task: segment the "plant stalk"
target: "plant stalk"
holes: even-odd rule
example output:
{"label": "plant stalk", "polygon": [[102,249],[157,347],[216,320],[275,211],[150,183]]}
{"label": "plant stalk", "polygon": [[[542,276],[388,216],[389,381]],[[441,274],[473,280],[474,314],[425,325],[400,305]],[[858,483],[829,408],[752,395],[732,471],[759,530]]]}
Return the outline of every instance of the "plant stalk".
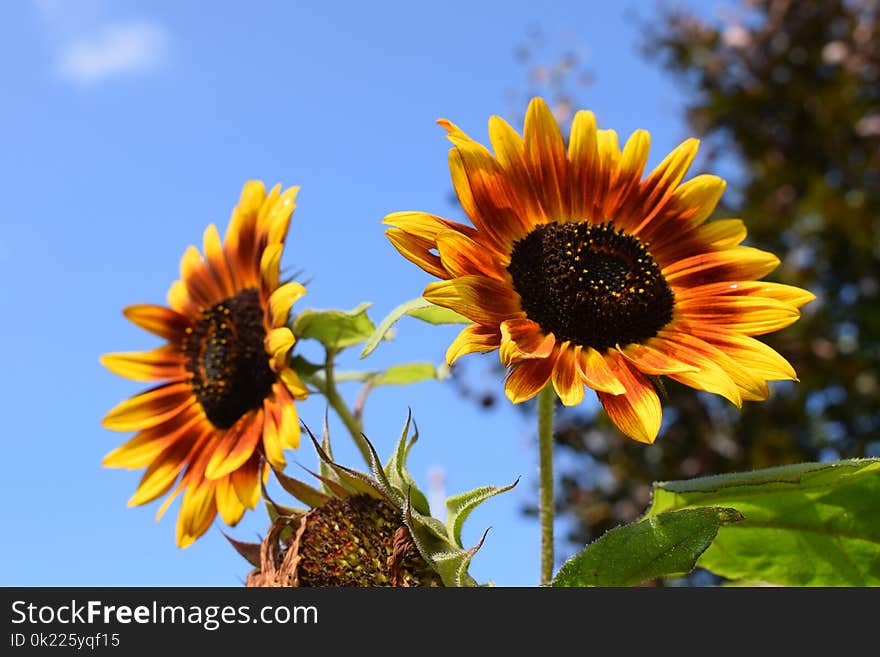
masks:
{"label": "plant stalk", "polygon": [[539,394],[538,399],[539,482],[540,488],[539,506],[541,534],[541,585],[548,585],[553,577],[554,563],[554,540],[553,536],[554,522],[553,432],[555,393],[552,384],[548,383]]}

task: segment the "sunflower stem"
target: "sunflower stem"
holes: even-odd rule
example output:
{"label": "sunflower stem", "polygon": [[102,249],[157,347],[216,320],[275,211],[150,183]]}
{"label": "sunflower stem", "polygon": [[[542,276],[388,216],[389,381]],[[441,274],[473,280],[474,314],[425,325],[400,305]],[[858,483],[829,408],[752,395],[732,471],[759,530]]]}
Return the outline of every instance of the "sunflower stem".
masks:
{"label": "sunflower stem", "polygon": [[553,530],[554,522],[554,487],[553,464],[553,428],[555,393],[552,385],[548,383],[538,395],[538,429],[540,497],[539,502],[541,534],[541,585],[548,585],[553,577],[554,559]]}
{"label": "sunflower stem", "polygon": [[361,419],[353,414],[338,391],[334,377],[334,360],[335,354],[332,350],[328,350],[325,362],[324,373],[324,385],[318,388],[324,395],[330,405],[346,427],[359,450],[366,464],[370,464],[370,452],[366,440],[363,435],[363,423]]}

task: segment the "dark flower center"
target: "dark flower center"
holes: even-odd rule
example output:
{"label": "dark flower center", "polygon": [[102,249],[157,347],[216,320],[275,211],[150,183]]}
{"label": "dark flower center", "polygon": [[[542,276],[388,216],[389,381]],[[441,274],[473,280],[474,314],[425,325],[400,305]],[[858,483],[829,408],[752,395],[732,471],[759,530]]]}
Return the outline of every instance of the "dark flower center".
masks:
{"label": "dark flower center", "polygon": [[508,269],[527,316],[559,339],[600,350],[645,340],[656,335],[672,318],[674,297],[658,266],[639,239],[616,230],[611,222],[599,224],[569,222],[542,225],[514,244]]}
{"label": "dark flower center", "polygon": [[[307,517],[307,523],[299,545],[300,560],[298,570],[299,584],[304,587],[401,586],[409,587],[426,586],[442,586],[442,582],[412,545],[401,555],[395,555],[395,539],[402,524],[400,512],[387,502],[364,495],[356,495],[343,500],[333,499],[312,510]],[[394,556],[400,558],[396,568],[391,565]]]}
{"label": "dark flower center", "polygon": [[229,428],[245,413],[260,406],[275,380],[264,345],[266,334],[263,322],[263,312],[258,291],[254,288],[248,288],[204,311],[185,336],[182,347],[187,359],[186,368],[192,375],[190,381],[195,395],[211,423],[219,429]]}

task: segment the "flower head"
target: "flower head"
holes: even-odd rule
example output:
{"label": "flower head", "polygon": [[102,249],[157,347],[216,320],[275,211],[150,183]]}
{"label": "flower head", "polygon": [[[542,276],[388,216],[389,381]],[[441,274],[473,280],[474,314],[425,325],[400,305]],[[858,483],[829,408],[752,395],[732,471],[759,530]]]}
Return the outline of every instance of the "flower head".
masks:
{"label": "flower head", "polygon": [[740,244],[747,234],[741,219],[707,221],[724,191],[725,181],[713,175],[699,175],[682,183],[699,145],[695,138],[683,142],[643,179],[650,139],[647,131],[636,131],[621,150],[614,130],[597,130],[593,114],[583,110],[576,114],[567,146],[547,105],[537,97],[529,105],[522,137],[502,119],[493,115],[488,124],[494,154],[445,119],[440,121],[454,146],[448,155],[454,188],[472,227],[422,212],[400,212],[386,216],[387,236],[402,255],[442,281],[426,286],[424,299],[458,312],[475,323],[465,328],[446,352],[450,364],[465,353],[498,351],[502,364],[510,369],[504,391],[513,404],[526,401],[551,382],[564,405],[580,404],[586,387],[594,389],[609,416],[623,433],[641,442],[653,443],[661,423],[660,400],[649,377],[663,375],[700,390],[721,394],[739,407],[744,400],[766,400],[769,380],[797,379],[787,360],[753,337],[786,327],[799,317],[798,308],[815,297],[800,288],[758,280],[780,264],[774,254]]}
{"label": "flower head", "polygon": [[446,502],[446,523],[432,517],[426,497],[418,488],[406,468],[407,455],[418,437],[418,431],[409,437],[411,421],[408,417],[395,452],[383,467],[370,442],[370,475],[340,465],[333,460],[326,425],[322,446],[311,436],[321,460],[320,490],[277,471],[275,476],[284,489],[309,508],[304,510],[280,506],[266,496],[273,522],[261,545],[230,540],[234,547],[257,568],[246,579],[249,586],[287,586],[310,587],[343,586],[473,586],[477,584],[467,571],[468,565],[482,544],[482,540],[473,548],[463,548],[461,541],[462,524],[473,509],[487,499],[512,488],[516,483],[503,487],[486,486],[451,497]]}
{"label": "flower head", "polygon": [[262,182],[247,182],[222,243],[213,223],[204,232],[204,257],[191,245],[181,260],[181,279],[173,283],[168,293],[169,307],[154,305],[130,305],[123,312],[130,321],[168,342],[150,351],[105,354],[100,360],[107,369],[133,380],[163,382],[119,404],[106,415],[102,424],[112,430],[138,432],[133,438],[104,457],[104,466],[134,469],[147,468],[129,505],[145,504],[174,489],[158,511],[159,518],[179,492],[183,494],[177,526],[177,544],[185,548],[208,529],[218,512],[226,523],[233,526],[259,500],[261,483],[268,474],[268,464],[284,468],[283,448],[297,448],[301,429],[294,400],[306,398],[308,391],[287,362],[295,337],[286,325],[292,304],[306,292],[300,283],[280,281],[280,260],[298,188],[275,187],[267,194]]}

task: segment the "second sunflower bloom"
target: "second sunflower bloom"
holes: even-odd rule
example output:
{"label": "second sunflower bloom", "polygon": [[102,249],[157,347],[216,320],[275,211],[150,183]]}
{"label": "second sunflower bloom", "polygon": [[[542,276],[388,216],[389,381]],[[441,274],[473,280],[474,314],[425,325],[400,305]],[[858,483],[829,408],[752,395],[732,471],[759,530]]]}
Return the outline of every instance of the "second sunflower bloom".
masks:
{"label": "second sunflower bloom", "polygon": [[745,224],[734,218],[705,223],[724,191],[724,180],[703,174],[681,184],[697,150],[697,140],[684,141],[643,180],[650,139],[645,131],[635,131],[621,151],[614,130],[597,130],[593,115],[585,110],[576,114],[567,148],[554,117],[542,99],[535,98],[528,108],[523,137],[499,117],[491,117],[488,128],[495,155],[446,120],[440,120],[454,146],[448,157],[456,194],[473,227],[422,212],[402,212],[386,216],[387,235],[402,255],[442,281],[428,285],[423,296],[472,320],[446,352],[450,364],[463,354],[498,350],[502,362],[510,371],[504,390],[514,404],[532,398],[550,381],[566,406],[583,402],[585,385],[595,390],[608,415],[625,434],[642,442],[654,442],[661,423],[660,401],[648,375],[664,375],[698,389],[720,394],[739,406],[743,400],[766,400],[769,380],[797,379],[787,360],[751,336],[777,331],[797,320],[800,306],[814,298],[809,292],[790,286],[758,281],[780,263],[773,254],[739,244],[746,236]]}

